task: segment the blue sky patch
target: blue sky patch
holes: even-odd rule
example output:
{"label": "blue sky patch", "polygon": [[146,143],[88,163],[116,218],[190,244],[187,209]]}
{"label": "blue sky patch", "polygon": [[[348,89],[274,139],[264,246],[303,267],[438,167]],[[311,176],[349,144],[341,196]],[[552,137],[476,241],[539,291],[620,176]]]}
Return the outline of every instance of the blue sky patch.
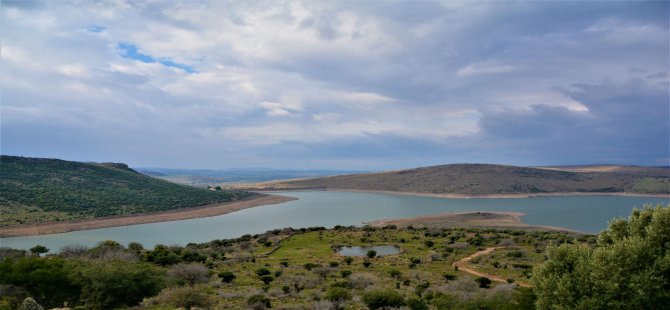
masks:
{"label": "blue sky patch", "polygon": [[155,58],[149,55],[141,53],[138,49],[136,45],[132,44],[124,43],[119,43],[117,46],[121,52],[122,57],[131,59],[138,60],[145,63],[159,63],[167,67],[171,67],[183,70],[189,73],[195,73],[195,71],[192,67],[185,64],[177,63],[168,58]]}
{"label": "blue sky patch", "polygon": [[86,28],[87,31],[95,33],[100,33],[106,30],[106,27],[104,27],[96,25],[91,25]]}

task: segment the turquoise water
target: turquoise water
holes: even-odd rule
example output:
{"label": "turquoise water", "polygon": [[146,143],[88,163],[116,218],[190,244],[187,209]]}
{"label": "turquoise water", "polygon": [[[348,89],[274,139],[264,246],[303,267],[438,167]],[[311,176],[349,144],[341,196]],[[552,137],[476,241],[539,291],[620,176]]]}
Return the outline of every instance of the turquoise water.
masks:
{"label": "turquoise water", "polygon": [[558,226],[584,232],[595,233],[605,228],[609,220],[615,217],[627,217],[633,208],[647,204],[670,203],[670,199],[660,198],[606,196],[583,196],[489,199],[454,199],[366,193],[323,191],[277,193],[288,196],[293,196],[300,199],[280,204],[256,207],[214,217],[90,230],[39,236],[4,238],[0,239],[0,246],[27,249],[39,243],[56,252],[65,245],[77,244],[91,246],[105,240],[114,240],[126,245],[133,241],[142,243],[146,247],[152,247],[157,244],[174,245],[185,245],[190,242],[205,242],[215,239],[234,238],[246,234],[255,234],[278,228],[319,226],[332,227],[336,225],[360,225],[364,222],[381,219],[416,216],[445,212],[468,211],[512,211],[525,213],[523,220],[528,224]]}
{"label": "turquoise water", "polygon": [[338,253],[343,256],[367,256],[368,251],[372,250],[376,251],[376,256],[384,256],[397,254],[401,251],[397,246],[387,245],[382,245],[380,246],[349,246],[341,247]]}

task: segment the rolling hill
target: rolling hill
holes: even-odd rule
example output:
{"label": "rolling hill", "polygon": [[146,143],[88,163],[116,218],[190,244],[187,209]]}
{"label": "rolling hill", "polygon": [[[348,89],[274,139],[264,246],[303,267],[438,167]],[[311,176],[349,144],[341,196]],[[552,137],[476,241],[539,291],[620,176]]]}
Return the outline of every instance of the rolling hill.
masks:
{"label": "rolling hill", "polygon": [[483,164],[451,164],[377,173],[344,175],[320,178],[291,180],[256,184],[247,188],[264,189],[336,189],[404,192],[434,194],[491,195],[558,193],[584,192],[589,193],[624,193],[647,194],[670,194],[670,169],[657,167],[615,166],[583,166],[562,168],[558,167],[537,168]]}
{"label": "rolling hill", "polygon": [[2,214],[0,218],[0,226],[46,222],[155,212],[194,207],[215,203],[227,202],[242,199],[253,194],[242,191],[213,191],[176,184],[144,175],[135,171],[124,164],[114,163],[83,163],[56,159],[30,158],[1,155],[0,160],[0,210]]}

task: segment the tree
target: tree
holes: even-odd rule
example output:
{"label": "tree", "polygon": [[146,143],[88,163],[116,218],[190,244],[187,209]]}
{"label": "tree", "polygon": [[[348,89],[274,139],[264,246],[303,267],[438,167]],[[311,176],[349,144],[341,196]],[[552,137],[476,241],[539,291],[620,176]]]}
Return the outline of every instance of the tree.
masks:
{"label": "tree", "polygon": [[30,247],[30,252],[34,255],[40,256],[41,254],[49,252],[50,249],[42,245],[37,245],[31,248]]}
{"label": "tree", "polygon": [[270,270],[269,270],[266,268],[260,268],[255,271],[256,273],[259,277],[272,274],[271,273]]}
{"label": "tree", "polygon": [[260,279],[263,283],[267,285],[271,282],[274,281],[274,277],[270,275],[264,275],[260,277]]}
{"label": "tree", "polygon": [[374,250],[369,250],[368,252],[367,250],[366,256],[369,258],[374,258],[377,254],[378,253]]}
{"label": "tree", "polygon": [[232,272],[228,271],[223,271],[218,274],[219,279],[220,277],[221,279],[221,281],[225,283],[231,283],[236,277]]}
{"label": "tree", "polygon": [[144,298],[153,296],[160,292],[164,285],[164,272],[154,265],[143,263],[130,263],[116,260],[114,261],[93,262],[87,263],[78,268],[78,273],[76,279],[82,289],[81,294],[81,298],[85,303],[86,309],[110,309],[128,306],[134,306]]}
{"label": "tree", "polygon": [[32,257],[25,257],[15,260],[9,257],[0,263],[0,283],[5,284],[11,284],[23,288],[40,304],[49,308],[60,306],[65,302],[73,305],[79,298],[80,290],[80,286],[76,284],[72,276],[73,270],[73,266],[61,258],[56,257],[50,258],[42,258],[34,256]]}
{"label": "tree", "polygon": [[353,257],[348,256],[344,258],[344,260],[347,265],[351,265],[351,264],[353,261],[354,260]]}
{"label": "tree", "polygon": [[606,230],[600,233],[595,249],[567,244],[547,248],[548,260],[543,264],[535,268],[532,280],[537,298],[536,306],[540,309],[564,308],[569,309],[654,309],[663,304],[670,305],[670,205],[666,207],[659,205],[654,208],[646,207],[641,210],[635,209],[627,220],[619,219],[612,221]]}
{"label": "tree", "polygon": [[378,309],[396,307],[400,307],[405,305],[405,301],[403,296],[398,292],[394,290],[388,289],[379,289],[366,292],[363,296],[363,300],[367,307],[371,309]]}
{"label": "tree", "polygon": [[485,277],[480,277],[474,280],[477,282],[478,282],[480,288],[490,288],[490,286],[492,283],[492,282],[489,278]]}

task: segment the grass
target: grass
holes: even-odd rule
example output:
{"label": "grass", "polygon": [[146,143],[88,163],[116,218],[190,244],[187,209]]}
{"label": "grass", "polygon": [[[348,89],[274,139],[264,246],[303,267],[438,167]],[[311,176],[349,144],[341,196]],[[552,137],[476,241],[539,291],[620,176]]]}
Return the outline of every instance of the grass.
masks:
{"label": "grass", "polygon": [[[454,270],[452,263],[485,247],[498,245],[502,240],[515,240],[517,247],[496,251],[489,256],[481,258],[474,267],[505,278],[524,279],[523,270],[516,268],[493,268],[490,263],[495,260],[507,265],[520,264],[534,265],[543,261],[544,248],[550,239],[559,242],[570,240],[574,242],[574,236],[553,232],[519,232],[473,229],[455,229],[434,231],[405,229],[383,229],[369,230],[358,229],[324,230],[296,234],[282,240],[277,236],[280,245],[277,250],[266,256],[269,248],[250,240],[250,247],[244,250],[237,245],[226,254],[227,260],[216,263],[215,272],[232,271],[237,277],[233,284],[221,284],[219,293],[227,297],[222,305],[225,309],[244,307],[245,297],[252,292],[258,292],[270,296],[274,305],[310,307],[312,300],[322,298],[326,289],[362,275],[374,279],[374,287],[398,289],[406,296],[416,296],[416,287],[422,283],[428,283],[433,290],[450,284],[442,274],[449,273],[457,275],[457,281],[475,281],[471,276]],[[349,266],[336,249],[345,245],[371,246],[376,245],[395,245],[401,248],[400,254],[372,258],[356,257]],[[264,285],[254,271],[260,268],[268,268],[273,274],[279,270],[282,274],[268,285]],[[296,276],[309,283],[301,292],[296,292],[291,283]],[[253,259],[241,261],[235,257],[239,252],[256,253]],[[508,256],[510,252],[519,250],[523,252],[522,257]],[[352,271],[352,275],[345,279],[341,274],[342,270]],[[482,239],[481,244],[470,244],[476,236]],[[306,263],[321,266],[310,270],[305,268]],[[361,304],[352,301],[350,309],[360,308]],[[398,277],[391,276],[392,269],[401,272]],[[432,248],[426,245],[426,240],[434,241]],[[283,289],[284,285],[290,288],[287,294]],[[330,262],[336,262],[338,266],[330,267]],[[363,266],[366,261],[372,264],[368,267]],[[419,262],[412,265],[413,260]],[[281,263],[287,262],[287,267]]]}

